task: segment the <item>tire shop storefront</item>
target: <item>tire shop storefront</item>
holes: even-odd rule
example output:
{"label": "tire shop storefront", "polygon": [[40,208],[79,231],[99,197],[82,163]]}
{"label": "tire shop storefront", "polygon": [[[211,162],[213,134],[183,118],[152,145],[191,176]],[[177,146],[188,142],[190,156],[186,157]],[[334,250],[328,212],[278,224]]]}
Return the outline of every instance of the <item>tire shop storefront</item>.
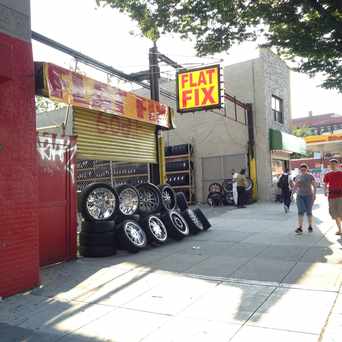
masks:
{"label": "tire shop storefront", "polygon": [[[87,174],[85,181],[81,183],[83,192],[79,200],[79,208],[87,222],[82,222],[82,229],[80,237],[80,254],[86,256],[100,256],[111,255],[115,253],[115,245],[106,247],[97,245],[94,236],[90,237],[91,232],[95,230],[106,234],[107,242],[114,236],[114,226],[111,220],[115,217],[116,223],[126,224],[123,219],[134,216],[138,211],[146,217],[150,214],[160,211],[163,204],[159,189],[151,184],[145,184],[150,178],[149,169],[146,165],[155,164],[164,157],[162,152],[158,157],[158,150],[163,151],[163,144],[156,134],[157,128],[168,129],[172,127],[171,120],[171,111],[167,106],[132,93],[123,91],[52,64],[44,63],[36,63],[37,93],[48,97],[53,100],[69,104],[68,108],[64,110],[65,116],[61,125],[51,126],[42,127],[38,116],[38,128],[40,132],[57,132],[59,126],[62,134],[74,134],[77,141],[77,165],[83,167],[76,171]],[[136,187],[120,181],[120,177],[115,177],[113,170],[119,169],[123,165],[131,165],[132,170],[144,166],[144,182],[135,182]],[[89,200],[95,203],[100,196],[106,198],[107,203],[113,202],[118,203],[114,210],[104,206],[100,212]],[[133,238],[139,243],[143,240],[136,231],[135,222],[129,222],[130,226],[126,229],[117,229],[118,232],[131,229]],[[135,252],[137,246],[132,246],[127,240],[127,236],[123,234],[119,239],[126,249]],[[161,179],[166,179],[162,161],[159,166]],[[153,203],[153,195],[161,197],[158,203]],[[150,224],[155,226],[161,223],[155,222]],[[93,170],[102,171],[95,175]],[[89,248],[90,241],[95,244]],[[97,236],[98,240],[104,241],[101,237]],[[97,182],[94,186],[88,184]],[[175,208],[175,201],[171,206]],[[84,201],[86,197],[88,202]]]}

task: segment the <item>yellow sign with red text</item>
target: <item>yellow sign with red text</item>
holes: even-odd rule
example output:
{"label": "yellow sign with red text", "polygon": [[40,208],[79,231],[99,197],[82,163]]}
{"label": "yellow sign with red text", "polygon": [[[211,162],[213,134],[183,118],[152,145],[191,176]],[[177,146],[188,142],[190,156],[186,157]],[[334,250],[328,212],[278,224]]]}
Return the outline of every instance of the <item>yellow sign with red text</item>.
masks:
{"label": "yellow sign with red text", "polygon": [[182,70],[177,73],[177,106],[178,112],[189,112],[217,108],[221,108],[221,92],[222,94],[221,84],[220,65],[215,65],[213,66],[209,66],[188,70]]}

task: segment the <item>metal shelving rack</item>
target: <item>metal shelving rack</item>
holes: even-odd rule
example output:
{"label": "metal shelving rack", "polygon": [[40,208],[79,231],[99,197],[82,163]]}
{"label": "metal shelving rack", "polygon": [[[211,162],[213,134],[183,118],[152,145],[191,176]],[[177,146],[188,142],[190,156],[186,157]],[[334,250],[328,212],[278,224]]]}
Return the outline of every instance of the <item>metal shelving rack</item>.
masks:
{"label": "metal shelving rack", "polygon": [[117,186],[123,184],[130,184],[134,185],[146,182],[150,179],[148,164],[136,164],[107,161],[85,160],[79,160],[77,163],[77,190],[82,191],[85,186],[94,182],[102,182],[113,186]]}
{"label": "metal shelving rack", "polygon": [[189,180],[187,185],[174,185],[170,184],[176,192],[184,192],[187,198],[189,204],[194,203],[195,199],[195,184],[194,169],[192,159],[192,149],[191,145],[188,145],[188,153],[184,154],[165,156],[166,163],[173,161],[187,161],[188,167],[186,170],[172,171],[166,171],[167,178],[169,179],[170,176],[182,176],[187,175]]}

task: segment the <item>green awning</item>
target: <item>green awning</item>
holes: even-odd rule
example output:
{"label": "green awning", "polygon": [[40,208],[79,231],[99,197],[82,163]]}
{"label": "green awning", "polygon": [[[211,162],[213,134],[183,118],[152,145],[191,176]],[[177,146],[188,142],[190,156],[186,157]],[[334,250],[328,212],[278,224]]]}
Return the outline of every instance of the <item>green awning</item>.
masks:
{"label": "green awning", "polygon": [[306,144],[304,139],[295,136],[275,129],[271,129],[269,130],[270,142],[270,149],[273,150],[280,150],[292,153],[296,153],[305,154],[306,152]]}

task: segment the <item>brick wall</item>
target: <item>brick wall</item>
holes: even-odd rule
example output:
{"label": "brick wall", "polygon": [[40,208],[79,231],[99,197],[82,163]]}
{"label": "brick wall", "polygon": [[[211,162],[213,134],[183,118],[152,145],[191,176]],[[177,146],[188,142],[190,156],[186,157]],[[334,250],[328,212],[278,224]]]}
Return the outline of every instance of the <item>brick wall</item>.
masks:
{"label": "brick wall", "polygon": [[[12,35],[0,26],[0,65],[6,65],[5,69],[0,70],[2,74],[6,73],[0,80],[0,296],[5,297],[31,288],[39,284],[39,259],[37,209],[37,171],[34,96],[34,83],[32,49],[29,41],[18,38],[16,33]],[[11,9],[3,5],[9,6],[16,3],[0,0],[0,10],[6,10],[7,30],[11,29],[11,12],[18,16],[20,8]],[[24,3],[29,1],[21,1],[20,4]]]}

